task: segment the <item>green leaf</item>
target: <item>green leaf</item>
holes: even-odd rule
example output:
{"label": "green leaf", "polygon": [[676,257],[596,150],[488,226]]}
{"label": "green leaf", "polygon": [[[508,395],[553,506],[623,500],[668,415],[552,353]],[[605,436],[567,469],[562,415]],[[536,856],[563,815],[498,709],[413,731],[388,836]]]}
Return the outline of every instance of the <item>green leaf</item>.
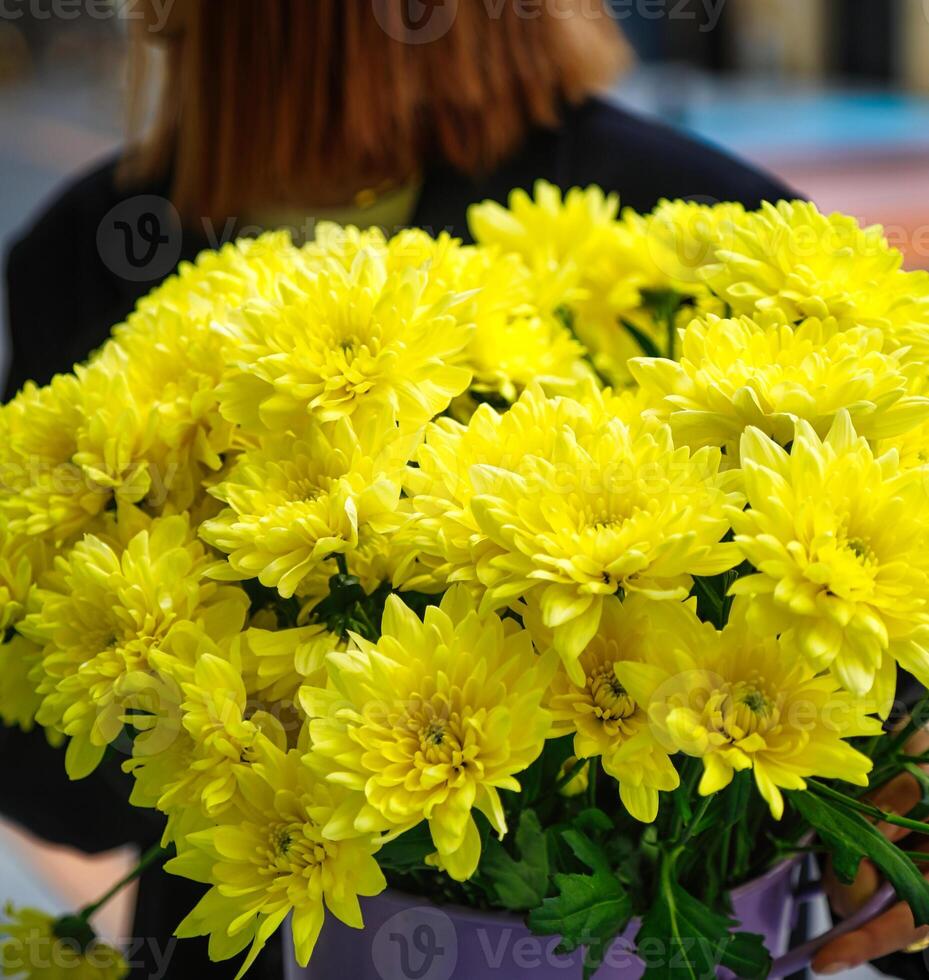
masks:
{"label": "green leaf", "polygon": [[754,784],[751,772],[746,769],[735,774],[729,786],[714,795],[712,802],[694,831],[693,836],[698,836],[711,828],[719,834],[743,820],[754,794]]}
{"label": "green leaf", "polygon": [[719,964],[729,969],[737,977],[747,980],[762,980],[768,975],[771,965],[771,956],[764,944],[764,939],[761,935],[745,932],[731,933],[730,939]]}
{"label": "green leaf", "polygon": [[572,822],[573,827],[588,835],[610,833],[614,832],[614,821],[600,808],[589,808],[578,813]]}
{"label": "green leaf", "polygon": [[573,753],[573,734],[547,740],[542,752],[532,764],[520,776],[520,784],[522,788],[519,798],[523,805],[533,805],[544,793],[548,793],[556,782],[560,771],[565,762]]}
{"label": "green leaf", "polygon": [[[924,811],[929,805],[929,776],[922,766],[911,762],[906,762],[904,768],[916,781],[920,788],[922,794],[917,809],[921,807]],[[912,812],[911,816],[917,816],[916,812]]]}
{"label": "green leaf", "polygon": [[423,822],[382,847],[377,854],[377,860],[382,869],[404,874],[427,868],[425,858],[436,851],[430,834],[428,824]]}
{"label": "green leaf", "polygon": [[586,866],[595,872],[612,873],[609,858],[600,844],[594,841],[584,833],[578,830],[571,829],[564,832],[562,836],[577,858]]}
{"label": "green leaf", "polygon": [[660,358],[663,356],[660,350],[653,340],[646,334],[633,324],[625,319],[621,319],[621,324],[633,338],[643,352],[646,357]]}
{"label": "green leaf", "polygon": [[636,939],[637,951],[647,965],[643,980],[696,980],[715,975],[715,968],[722,963],[729,967],[742,980],[763,980],[770,970],[771,960],[760,936],[732,932],[737,922],[712,910],[683,889],[674,878],[674,860],[667,856],[662,865],[659,891],[654,904],[645,917]]}
{"label": "green leaf", "polygon": [[657,318],[663,321],[671,320],[687,298],[685,295],[673,289],[646,289],[641,290],[643,303],[653,314]]}
{"label": "green leaf", "polygon": [[549,867],[547,842],[538,817],[534,811],[526,810],[521,815],[515,835],[515,842],[520,859],[513,858],[496,838],[489,839],[481,861],[480,874],[489,884],[491,894],[499,905],[510,910],[525,911],[540,906],[548,891],[549,879]]}
{"label": "green leaf", "polygon": [[913,862],[894,844],[889,841],[870,823],[858,814],[809,791],[788,793],[788,797],[792,805],[815,830],[831,851],[835,873],[842,882],[851,883],[857,874],[861,860],[867,856],[879,869],[894,887],[899,897],[910,905],[916,925],[929,924],[929,885]]}
{"label": "green leaf", "polygon": [[554,879],[559,895],[547,899],[529,914],[528,923],[531,930],[538,935],[561,935],[561,942],[555,952],[567,954],[581,946],[585,946],[584,978],[588,979],[599,966],[610,943],[628,924],[632,910],[631,900],[616,876],[604,871],[598,871],[591,875],[571,874],[558,874]]}

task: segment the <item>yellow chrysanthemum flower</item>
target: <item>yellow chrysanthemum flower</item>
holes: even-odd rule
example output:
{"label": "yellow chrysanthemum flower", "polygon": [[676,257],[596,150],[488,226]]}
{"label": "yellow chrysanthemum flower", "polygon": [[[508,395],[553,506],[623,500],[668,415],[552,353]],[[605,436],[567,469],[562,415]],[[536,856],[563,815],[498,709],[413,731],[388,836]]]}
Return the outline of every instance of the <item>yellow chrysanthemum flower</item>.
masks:
{"label": "yellow chrysanthemum flower", "polygon": [[218,249],[206,249],[197,256],[194,262],[180,262],[176,273],[142,298],[124,325],[117,327],[114,334],[124,344],[137,328],[145,335],[150,331],[145,318],[172,312],[201,324],[204,318],[221,318],[248,300],[257,297],[275,295],[280,282],[299,274],[306,264],[300,249],[294,247],[287,231],[271,231],[254,238],[242,238],[233,243],[227,243]]}
{"label": "yellow chrysanthemum flower", "polygon": [[42,702],[42,696],[38,693],[35,678],[41,670],[42,648],[16,633],[12,633],[8,639],[0,643],[0,723],[9,726],[17,726],[26,731],[32,730],[35,716]]}
{"label": "yellow chrysanthemum flower", "polygon": [[[655,739],[644,705],[637,703],[616,676],[617,663],[640,659],[648,663],[653,646],[667,643],[666,633],[673,634],[676,642],[685,642],[686,635],[703,629],[690,606],[668,601],[657,602],[632,595],[624,603],[611,596],[604,604],[599,630],[578,659],[584,676],[583,684],[574,683],[563,668],[554,676],[547,702],[553,716],[553,735],[574,734],[574,754],[579,758],[601,757],[604,770],[618,782],[621,801],[635,818],[650,824],[658,814],[659,791],[672,791],[679,785],[679,777],[664,746]],[[540,633],[530,618],[528,625],[538,646]]]}
{"label": "yellow chrysanthemum flower", "polygon": [[123,762],[122,769],[133,776],[133,784],[129,799],[130,805],[148,809],[157,809],[167,817],[161,843],[164,848],[172,843],[184,840],[188,833],[205,829],[213,825],[214,821],[205,815],[197,800],[185,800],[174,805],[174,801],[165,799],[166,790],[170,790],[185,775],[194,756],[194,743],[175,717],[170,727],[162,724],[133,737],[132,758]]}
{"label": "yellow chrysanthemum flower", "polygon": [[121,502],[136,503],[148,497],[153,488],[152,463],[154,459],[152,448],[155,441],[158,418],[149,405],[138,402],[132,389],[128,357],[116,345],[107,345],[106,353],[88,366],[80,366],[75,369],[81,385],[83,423],[79,429],[74,463],[80,465],[88,483],[112,492]]}
{"label": "yellow chrysanthemum flower", "polygon": [[132,726],[131,756],[121,767],[134,778],[129,801],[134,806],[158,810],[167,816],[162,842],[163,848],[189,834],[213,825],[201,803],[203,783],[197,786],[191,778],[191,766],[198,756],[198,746],[183,723],[182,706],[184,698],[181,678],[193,678],[195,664],[204,656],[224,657],[229,647],[228,640],[220,647],[196,627],[188,625],[174,631],[164,649],[151,655],[154,669],[129,675],[124,682],[127,720]]}
{"label": "yellow chrysanthemum flower", "polygon": [[68,543],[94,523],[112,498],[111,489],[96,484],[75,460],[80,432],[85,423],[83,390],[80,382],[74,375],[58,375],[46,388],[27,384],[14,400],[0,410],[0,428],[4,437],[0,449],[0,476],[3,482],[0,504],[8,518],[11,532],[45,537],[55,545]]}
{"label": "yellow chrysanthemum flower", "polygon": [[586,258],[579,287],[569,301],[575,331],[591,353],[599,372],[613,383],[629,383],[628,358],[643,354],[639,340],[628,330],[627,325],[639,332],[664,356],[671,356],[681,318],[691,319],[695,311],[722,312],[725,306],[713,297],[703,281],[703,268],[714,259],[716,250],[727,240],[731,223],[740,219],[745,211],[738,205],[707,206],[685,201],[662,201],[650,215],[640,215],[628,209]]}
{"label": "yellow chrysanthemum flower", "polygon": [[359,793],[358,809],[340,815],[324,828],[324,834],[338,838],[361,831],[401,833],[426,819],[437,852],[433,860],[453,878],[464,881],[474,873],[480,857],[480,836],[471,811],[478,808],[502,838],[507,828],[499,790],[520,791],[516,777],[541,753],[551,720],[541,704],[552,672],[553,660],[536,656],[529,634],[513,621],[479,614],[463,588],[447,592],[439,607],[429,607],[422,622],[397,596],[388,598],[380,638],[375,645],[355,635],[354,648],[328,656],[330,686],[303,689],[300,700],[311,720],[309,764],[329,780]]}
{"label": "yellow chrysanthemum flower", "polygon": [[498,397],[505,402],[513,402],[530,383],[536,383],[551,393],[573,393],[582,383],[594,377],[589,365],[584,359],[585,350],[555,317],[532,315],[514,318],[501,315],[499,319],[483,319],[468,350],[469,363],[474,372],[472,391],[479,397]]}
{"label": "yellow chrysanthemum flower", "polygon": [[843,741],[850,737],[881,734],[880,720],[867,716],[867,706],[841,688],[829,674],[819,675],[792,650],[789,642],[772,634],[757,634],[749,629],[737,608],[725,629],[718,634],[710,628],[696,657],[676,630],[665,634],[665,643],[655,645],[647,662],[624,661],[616,666],[617,677],[639,704],[646,705],[654,736],[670,751],[680,751],[703,760],[704,772],[698,790],[705,796],[729,786],[735,772],[751,769],[756,785],[778,820],[785,809],[781,790],[804,790],[806,777],[821,776],[867,786],[872,761]]}
{"label": "yellow chrysanthemum flower", "polygon": [[361,229],[352,225],[344,226],[334,222],[322,221],[315,225],[313,240],[308,240],[300,249],[301,255],[309,267],[316,267],[329,261],[335,261],[342,265],[345,270],[350,270],[360,252],[367,252],[387,255],[389,243],[382,230],[376,227]]}
{"label": "yellow chrysanthemum flower", "polygon": [[655,399],[661,416],[667,418],[677,439],[691,446],[722,445],[732,459],[738,461],[738,442],[744,429],[753,425],[784,446],[793,438],[795,422],[806,419],[818,434],[825,435],[839,410],[847,409],[858,432],[872,440],[897,435],[919,424],[929,413],[929,399],[910,395],[915,369],[901,365],[902,354],[883,354],[884,338],[879,329],[857,328],[841,333],[833,321],[808,320],[796,327],[780,324],[766,329],[747,317],[728,319],[712,317],[694,320],[681,334],[682,349],[680,362],[654,358],[638,358],[629,363],[633,375],[648,395]]}
{"label": "yellow chrysanthemum flower", "polygon": [[572,189],[563,198],[557,189],[541,180],[536,186],[534,200],[521,190],[511,194],[508,210],[490,202],[473,207],[468,215],[475,238],[483,245],[493,243],[520,256],[534,273],[534,300],[544,312],[561,308],[577,337],[588,350],[599,374],[612,383],[628,383],[627,359],[642,353],[642,347],[622,322],[627,321],[661,351],[667,353],[672,332],[657,310],[662,298],[674,294],[691,304],[711,299],[702,275],[703,268],[714,260],[715,250],[728,240],[730,224],[741,219],[745,211],[738,205],[703,206],[690,202],[662,202],[653,214],[644,217],[627,210],[617,221],[618,202],[615,196],[605,197],[598,188]]}
{"label": "yellow chrysanthemum flower", "polygon": [[24,616],[29,595],[35,580],[50,563],[50,549],[40,541],[12,530],[7,519],[0,511],[0,635],[15,626]]}
{"label": "yellow chrysanthemum flower", "polygon": [[703,296],[707,292],[704,270],[714,262],[718,250],[727,248],[735,241],[735,229],[745,221],[746,211],[739,203],[702,204],[694,201],[662,200],[649,215],[641,215],[627,208],[623,212],[620,227],[625,240],[626,267],[640,270],[643,288],[651,291],[670,290],[691,297]]}
{"label": "yellow chrysanthemum flower", "polygon": [[325,684],[326,673],[325,658],[332,651],[345,649],[346,641],[327,630],[323,624],[313,623],[306,626],[289,629],[274,630],[251,628],[241,635],[240,645],[244,677],[250,696],[264,704],[275,704],[288,709],[298,706],[297,696],[301,686]]}
{"label": "yellow chrysanthemum flower", "polygon": [[171,642],[172,632],[193,625],[214,640],[238,633],[243,624],[249,601],[241,589],[213,584],[202,577],[210,559],[193,535],[185,515],[149,520],[123,509],[113,540],[88,535],[65,557],[59,557],[54,575],[37,594],[38,608],[23,621],[21,632],[44,647],[38,691],[44,699],[36,720],[70,736],[65,766],[73,779],[91,773],[125,724],[125,698],[133,694],[133,675],[149,671],[151,655]]}
{"label": "yellow chrysanthemum flower", "polygon": [[464,354],[464,364],[473,372],[472,391],[456,403],[457,415],[461,416],[461,402],[470,396],[479,400],[511,402],[534,380],[553,392],[566,393],[576,388],[580,380],[594,376],[584,350],[558,316],[535,305],[531,275],[521,256],[514,253],[503,253],[494,248],[462,248],[458,254],[458,266],[447,287],[469,295],[461,315],[474,324],[474,331]]}
{"label": "yellow chrysanthemum flower", "polygon": [[240,665],[211,653],[202,653],[190,671],[190,680],[181,683],[184,699],[180,707],[180,718],[194,745],[185,770],[167,787],[158,804],[163,811],[189,804],[200,805],[207,816],[214,818],[233,805],[239,792],[242,773],[266,755],[269,741],[281,751],[287,750],[287,734],[280,719],[249,701]]}
{"label": "yellow chrysanthemum flower", "polygon": [[748,429],[741,441],[741,459],[750,509],[730,511],[738,548],[757,571],[733,584],[733,593],[752,597],[751,610],[760,633],[788,636],[816,670],[830,669],[847,689],[862,697],[870,692],[884,713],[890,705],[895,690],[895,659],[927,684],[929,677],[929,504],[924,469],[903,469],[895,451],[878,457],[864,439],[857,436],[846,412],[841,412],[823,440],[804,421],[799,424],[789,453],[756,429]]}
{"label": "yellow chrysanthemum flower", "polygon": [[326,563],[332,554],[351,552],[363,546],[371,537],[394,529],[403,523],[400,500],[403,470],[417,440],[401,435],[386,419],[371,419],[359,430],[345,417],[330,425],[310,425],[299,440],[287,435],[267,437],[258,448],[241,453],[227,477],[209,492],[229,506],[214,519],[203,522],[200,536],[228,555],[228,566],[217,567],[210,573],[221,578],[244,579],[257,577],[263,585],[276,588],[285,599],[293,595],[309,576],[320,573],[325,577],[333,573]]}
{"label": "yellow chrysanthemum flower", "polygon": [[129,968],[121,952],[97,939],[89,925],[74,918],[57,919],[43,912],[29,908],[16,909],[11,903],[6,903],[0,923],[0,976],[24,980],[121,980],[129,974]]}
{"label": "yellow chrysanthemum flower", "polygon": [[602,234],[614,225],[619,209],[619,200],[616,194],[605,195],[599,187],[572,188],[563,196],[558,188],[542,179],[535,183],[532,196],[522,189],[511,191],[506,208],[492,200],[474,205],[468,210],[468,224],[474,238],[481,246],[493,245],[522,256],[533,274],[541,308],[550,308],[562,301],[560,297],[576,285],[585,257],[594,252]]}
{"label": "yellow chrysanthemum flower", "polygon": [[168,503],[179,510],[189,508],[203,495],[202,482],[222,466],[223,458],[236,444],[234,425],[220,415],[216,389],[224,371],[224,344],[205,319],[198,321],[170,308],[134,319],[133,329],[103,348],[94,363],[94,369],[121,375],[125,394],[124,405],[151,420],[151,440],[145,451],[151,483],[146,500],[158,509]]}
{"label": "yellow chrysanthemum flower", "polygon": [[252,300],[220,327],[229,342],[233,364],[219,389],[223,416],[254,431],[302,429],[310,418],[331,422],[351,415],[369,419],[382,415],[413,429],[445,409],[470,384],[470,371],[453,363],[467,345],[471,329],[451,313],[462,297],[447,294],[429,302],[429,273],[411,267],[391,276],[385,256],[362,249],[349,269],[330,261],[296,283],[281,282],[279,300]]}
{"label": "yellow chrysanthemum flower", "polygon": [[620,591],[683,599],[690,591],[692,575],[720,573],[739,562],[733,545],[720,543],[730,527],[723,508],[740,503],[732,474],[720,473],[720,450],[707,448],[694,452],[674,446],[669,428],[655,419],[640,419],[630,423],[610,413],[611,398],[547,399],[536,389],[530,389],[503,418],[478,412],[467,428],[433,427],[418,458],[420,472],[409,475],[412,508],[420,515],[411,533],[421,553],[439,558],[435,573],[449,581],[472,581],[484,590],[482,609],[499,609],[522,595],[538,602],[573,681],[584,683],[577,659],[598,629],[604,598]]}
{"label": "yellow chrysanthemum flower", "polygon": [[706,283],[729,304],[734,314],[753,316],[763,322],[797,322],[808,317],[835,318],[843,328],[861,326],[885,328],[898,319],[902,307],[912,307],[912,298],[893,284],[900,283],[902,254],[889,245],[880,226],[861,227],[854,218],[842,214],[822,215],[813,203],[801,201],[782,201],[775,205],[765,202],[761,209],[732,224],[726,247],[717,249],[717,261],[705,270]]}
{"label": "yellow chrysanthemum flower", "polygon": [[875,445],[876,455],[882,455],[894,449],[898,455],[901,467],[906,468],[923,467],[929,464],[929,419],[902,433],[879,441]]}
{"label": "yellow chrysanthemum flower", "polygon": [[133,404],[154,418],[153,444],[146,453],[152,465],[153,494],[159,507],[167,500],[179,508],[189,507],[200,491],[200,479],[220,468],[222,455],[235,445],[234,425],[219,414],[217,388],[226,368],[226,341],[212,326],[213,321],[223,322],[249,299],[272,299],[278,296],[278,282],[298,276],[307,264],[286,233],[274,232],[202,252],[194,263],[182,262],[177,272],[140,301],[125,323],[114,328],[114,338],[93,360],[111,363],[109,370],[122,372]]}
{"label": "yellow chrysanthemum flower", "polygon": [[614,415],[629,419],[640,416],[642,407],[631,393],[615,396],[590,384],[579,400],[547,397],[534,385],[502,414],[486,403],[477,408],[465,426],[449,418],[441,418],[426,428],[424,444],[417,450],[413,466],[406,472],[405,489],[412,502],[413,519],[396,536],[399,543],[418,559],[414,575],[404,582],[405,588],[440,592],[451,581],[469,581],[478,587],[470,547],[480,533],[469,505],[477,490],[470,476],[475,467],[495,469],[516,469],[524,455],[534,452],[552,453],[556,435],[563,427],[589,424],[591,411],[598,422]]}
{"label": "yellow chrysanthemum flower", "polygon": [[21,533],[13,533],[4,515],[0,511],[0,722],[9,726],[17,726],[26,731],[33,729],[35,715],[41,703],[41,698],[37,692],[35,679],[42,653],[41,648],[18,633],[17,627],[25,617],[35,581],[46,569],[51,560],[52,548],[46,541]]}
{"label": "yellow chrysanthemum flower", "polygon": [[227,959],[252,946],[236,978],[241,978],[269,939],[290,913],[297,961],[306,967],[324,921],[325,909],[353,928],[363,928],[358,898],[377,895],[387,884],[373,855],[380,843],[371,833],[332,841],[323,830],[346,803],[347,790],[319,779],[303,763],[297,750],[285,754],[271,747],[261,761],[241,774],[242,788],[236,807],[226,812],[218,826],[186,835],[179,854],[165,865],[167,871],[213,886],[175,931],[180,938],[209,935],[209,954],[214,961]]}
{"label": "yellow chrysanthemum flower", "polygon": [[929,361],[929,270],[900,271],[887,283],[882,286],[885,302],[888,309],[883,327],[888,350],[901,350],[905,361],[924,368]]}
{"label": "yellow chrysanthemum flower", "polygon": [[638,268],[637,250],[628,248],[629,240],[620,233],[617,217],[619,202],[616,195],[606,195],[597,187],[571,189],[563,197],[559,189],[544,181],[536,182],[533,197],[518,189],[509,196],[508,209],[489,201],[469,209],[469,222],[473,235],[485,252],[491,246],[519,257],[530,272],[531,301],[542,316],[558,315],[589,352],[598,374],[614,383],[629,381],[624,361],[641,351],[629,333],[619,324],[619,317],[638,308],[644,275]]}

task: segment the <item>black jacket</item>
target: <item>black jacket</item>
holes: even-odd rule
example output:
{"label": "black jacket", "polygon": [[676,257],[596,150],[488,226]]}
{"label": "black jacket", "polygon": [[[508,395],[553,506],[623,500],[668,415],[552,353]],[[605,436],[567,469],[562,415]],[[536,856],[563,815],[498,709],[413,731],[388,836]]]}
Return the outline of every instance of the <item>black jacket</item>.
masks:
{"label": "black jacket", "polygon": [[[190,259],[213,242],[200,232],[182,231],[171,222],[166,185],[120,189],[114,179],[114,161],[71,183],[43,212],[9,252],[7,270],[12,363],[7,389],[8,398],[30,379],[43,383],[87,356],[180,258]],[[738,201],[754,209],[762,201],[794,196],[783,184],[724,153],[675,130],[596,100],[567,111],[560,129],[534,131],[518,154],[485,179],[473,180],[438,165],[427,171],[412,224],[436,232],[446,229],[467,240],[466,208],[486,198],[504,202],[513,187],[530,189],[535,180],[543,177],[563,188],[595,184],[620,194],[622,205],[650,211],[661,198],[689,198],[704,201]],[[157,815],[127,806],[128,789],[114,762],[83,782],[68,784],[60,754],[48,748],[40,732],[29,735],[0,728],[0,810],[45,838],[93,852],[128,843],[148,844],[160,834]],[[163,946],[182,915],[188,911],[203,888],[177,879],[149,875],[142,885],[134,936],[154,938]],[[232,977],[235,971],[229,964],[207,965],[204,945],[185,941],[177,946],[168,977]],[[254,976],[281,977],[278,948],[256,966]],[[152,960],[145,959],[133,977],[153,976]],[[236,237],[236,222],[230,222],[219,238]]]}

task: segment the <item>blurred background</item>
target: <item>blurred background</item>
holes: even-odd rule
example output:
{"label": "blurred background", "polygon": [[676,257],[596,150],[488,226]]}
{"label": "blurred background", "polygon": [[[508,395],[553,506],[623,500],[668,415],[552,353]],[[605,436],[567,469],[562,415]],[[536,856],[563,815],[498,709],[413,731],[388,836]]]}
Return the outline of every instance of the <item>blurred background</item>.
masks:
{"label": "blurred background", "polygon": [[[912,267],[929,267],[929,0],[607,0],[639,54],[638,68],[615,83],[614,98],[691,130],[770,169],[825,209],[843,209],[866,221],[884,224]],[[60,182],[116,149],[122,128],[127,16],[132,13],[132,0],[0,0],[0,250]],[[21,833],[0,825],[0,897],[59,909],[97,895],[129,860],[119,853],[94,861],[39,846]],[[112,905],[104,930],[126,936],[127,904]]]}

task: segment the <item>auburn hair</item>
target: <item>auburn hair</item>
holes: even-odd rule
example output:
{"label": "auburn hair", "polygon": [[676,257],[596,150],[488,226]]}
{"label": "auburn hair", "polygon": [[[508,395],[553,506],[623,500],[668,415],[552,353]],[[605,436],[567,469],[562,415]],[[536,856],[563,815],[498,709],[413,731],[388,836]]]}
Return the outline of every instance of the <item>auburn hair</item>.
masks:
{"label": "auburn hair", "polygon": [[[153,125],[131,143],[121,170],[127,180],[171,176],[171,199],[187,222],[200,217],[222,218],[269,206],[347,203],[339,194],[412,179],[427,165],[443,162],[468,175],[488,171],[514,151],[532,126],[556,126],[564,103],[580,101],[608,83],[628,59],[627,47],[600,0],[455,0],[423,5],[435,17],[448,16],[435,38],[423,42],[405,14],[406,0],[189,0],[183,31],[162,40],[167,59]],[[148,81],[142,66],[152,42],[144,27],[134,35],[135,85],[140,94]]]}

